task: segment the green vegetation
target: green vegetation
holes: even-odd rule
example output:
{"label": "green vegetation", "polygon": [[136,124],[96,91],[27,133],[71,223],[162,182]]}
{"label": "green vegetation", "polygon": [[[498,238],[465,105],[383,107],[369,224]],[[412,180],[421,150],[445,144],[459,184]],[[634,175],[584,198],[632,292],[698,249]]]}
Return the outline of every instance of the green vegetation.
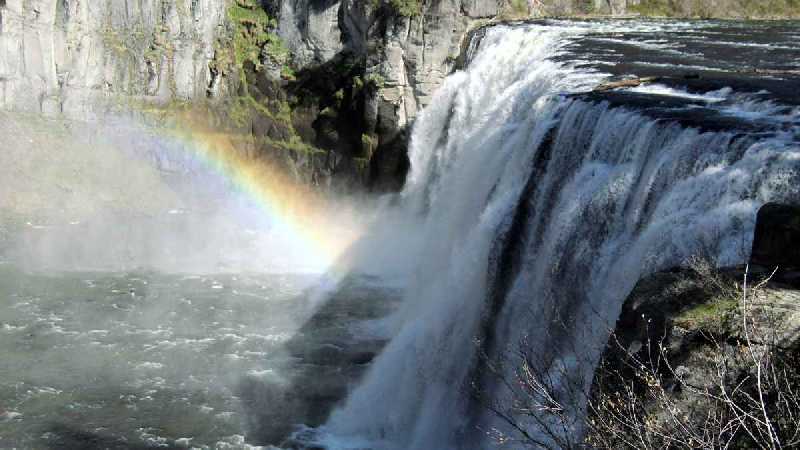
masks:
{"label": "green vegetation", "polygon": [[367,158],[354,158],[353,160],[357,169],[363,176],[369,168],[369,164],[370,160]]}
{"label": "green vegetation", "polygon": [[796,18],[800,17],[800,0],[738,0],[741,5],[744,17],[788,18],[792,17]]}
{"label": "green vegetation", "polygon": [[628,6],[628,9],[633,13],[651,17],[672,16],[674,13],[671,3],[660,0],[642,0],[639,4],[633,4]]}
{"label": "green vegetation", "polygon": [[263,66],[262,55],[264,51],[273,61],[282,67],[281,74],[288,78],[293,78],[294,74],[292,69],[288,65],[290,61],[290,52],[281,39],[274,31],[277,26],[276,20],[270,17],[256,0],[235,0],[228,9],[227,13],[230,23],[234,25],[233,40],[233,52],[236,65],[242,68],[246,62],[251,62],[259,71]]}
{"label": "green vegetation", "polygon": [[724,295],[715,298],[710,301],[696,305],[680,313],[675,319],[675,324],[684,328],[688,328],[692,329],[703,328],[720,329],[732,319],[737,312],[739,307],[739,302],[737,297]]}
{"label": "green vegetation", "polygon": [[528,18],[530,15],[528,0],[508,0],[503,10],[500,15],[503,20],[514,20]]}
{"label": "green vegetation", "polygon": [[421,14],[421,4],[423,0],[372,0],[372,4],[374,8],[379,8],[383,5],[390,7],[395,13],[404,17],[414,17]]}
{"label": "green vegetation", "polygon": [[324,154],[327,152],[323,150],[303,142],[298,136],[294,135],[287,141],[283,141],[273,142],[274,145],[284,150],[300,154],[307,154],[311,155],[318,154]]}
{"label": "green vegetation", "polygon": [[124,42],[121,34],[112,28],[106,28],[101,31],[101,34],[105,47],[119,55],[122,56],[131,52],[130,48]]}
{"label": "green vegetation", "polygon": [[269,16],[257,0],[235,0],[227,10],[229,20],[233,27],[232,42],[222,42],[219,47],[232,49],[232,56],[228,57],[227,63],[232,63],[239,72],[240,95],[229,102],[229,118],[236,127],[246,127],[255,116],[260,116],[284,130],[286,134],[285,140],[277,140],[264,137],[259,140],[262,145],[269,148],[276,148],[299,153],[317,153],[323,151],[302,141],[293,126],[293,112],[291,107],[282,95],[274,98],[266,93],[260,93],[255,87],[253,77],[259,77],[267,58],[273,63],[279,65],[281,77],[286,80],[295,80],[295,73],[290,65],[291,59],[290,51],[276,33],[277,23],[275,19]]}
{"label": "green vegetation", "polygon": [[689,329],[700,329],[714,333],[722,332],[730,327],[739,311],[739,301],[742,295],[741,287],[735,281],[728,278],[716,269],[716,263],[712,263],[706,258],[692,257],[689,261],[689,266],[699,281],[699,285],[702,289],[701,302],[688,307],[675,316],[674,321],[676,325]]}
{"label": "green vegetation", "polygon": [[[387,82],[380,74],[366,74],[366,59],[356,55],[345,54],[321,65],[293,72],[291,52],[277,34],[277,23],[257,0],[231,0],[227,9],[227,32],[216,40],[214,59],[208,64],[211,74],[227,94],[206,103],[195,101],[183,112],[180,105],[146,105],[140,109],[158,123],[169,126],[169,117],[173,114],[232,138],[238,148],[240,137],[244,146],[256,157],[282,155],[279,161],[296,160],[312,171],[327,171],[334,162],[318,156],[333,151],[351,161],[342,166],[360,176],[366,176],[371,158],[378,146],[378,137],[364,119],[365,100]],[[409,14],[418,9],[422,1],[373,0],[383,8],[399,8],[400,13]],[[154,42],[145,42],[141,48],[151,56],[153,63],[160,64],[169,49],[159,43],[158,36]]]}
{"label": "green vegetation", "polygon": [[377,148],[378,144],[377,138],[368,134],[362,134],[361,138],[362,150],[362,154],[367,161],[371,159],[374,153]]}
{"label": "green vegetation", "polygon": [[401,15],[405,17],[411,17],[419,15],[421,12],[421,7],[420,0],[390,0],[390,5]]}
{"label": "green vegetation", "polygon": [[[117,62],[114,66],[115,70],[126,72],[122,79],[126,80],[128,84],[114,88],[123,92],[140,94],[144,91],[142,87],[147,85],[146,73],[141,70],[143,61],[150,66],[150,70],[157,70],[161,64],[164,56],[171,58],[174,50],[172,46],[163,43],[164,39],[156,29],[154,35],[145,31],[140,24],[130,28],[115,28],[107,24],[99,33],[106,51],[113,53]],[[170,85],[170,87],[174,93],[174,85]]]}
{"label": "green vegetation", "polygon": [[243,127],[247,125],[253,113],[256,112],[268,117],[272,118],[272,113],[265,106],[258,102],[251,95],[244,95],[233,99],[230,106],[230,117],[234,124],[239,127]]}
{"label": "green vegetation", "polygon": [[384,77],[377,73],[371,73],[365,76],[365,82],[373,88],[381,89],[380,88],[384,87],[386,81]]}
{"label": "green vegetation", "polygon": [[702,18],[725,17],[758,18],[795,18],[800,17],[800,0],[728,0],[720,2],[712,2],[708,0],[641,0],[638,5],[628,5],[629,12],[651,17],[691,17]]}

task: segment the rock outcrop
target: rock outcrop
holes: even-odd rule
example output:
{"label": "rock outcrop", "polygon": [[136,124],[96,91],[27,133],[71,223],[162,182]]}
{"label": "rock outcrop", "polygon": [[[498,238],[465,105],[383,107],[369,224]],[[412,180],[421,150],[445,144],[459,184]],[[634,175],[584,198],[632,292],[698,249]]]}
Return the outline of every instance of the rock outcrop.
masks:
{"label": "rock outcrop", "polygon": [[[230,128],[268,130],[270,141],[288,143],[278,147],[303,150],[300,160],[318,151],[329,153],[324,164],[302,178],[325,184],[321,179],[342,176],[352,185],[369,182],[395,188],[401,185],[406,168],[404,130],[430,101],[435,89],[453,68],[467,30],[475,20],[493,17],[501,12],[505,0],[376,1],[346,0],[273,0],[259,3],[248,0],[152,0],[141,2],[84,2],[64,0],[7,0],[0,3],[0,110],[31,112],[88,120],[132,105],[151,104],[167,105],[185,101],[244,99],[249,114],[234,110],[234,117],[252,117]],[[302,80],[335,74],[324,89],[308,89],[309,84],[292,80]],[[259,119],[251,116],[260,103],[270,112]],[[222,105],[228,109],[243,105],[237,100]],[[337,106],[323,96],[340,96]],[[331,116],[346,114],[351,124]],[[275,118],[291,108],[291,117]]]}
{"label": "rock outcrop", "polygon": [[204,98],[215,85],[209,63],[214,59],[216,39],[223,30],[225,19],[225,2],[221,0],[154,0],[135,2],[48,0],[5,0],[0,3],[0,109],[43,113],[49,115],[65,114],[71,117],[85,118],[104,111],[116,96],[162,102],[178,99]]}
{"label": "rock outcrop", "polygon": [[628,14],[706,16],[791,15],[798,8],[756,7],[754,2],[735,0],[557,0],[553,1],[513,0],[146,0],[140,1],[0,0],[0,110],[20,111],[89,119],[143,104],[168,106],[184,102],[204,102],[208,98],[233,119],[227,128],[248,132],[270,141],[261,151],[291,152],[291,156],[280,155],[302,179],[319,185],[370,186],[379,189],[397,189],[402,185],[408,166],[406,154],[409,127],[421,109],[428,105],[442,80],[462,62],[461,54],[471,29],[490,20],[523,18],[537,15]]}
{"label": "rock outcrop", "polygon": [[355,0],[288,0],[274,6],[280,13],[278,32],[294,56],[297,69],[311,71],[337,58],[353,59],[362,67],[360,76],[372,85],[362,107],[364,126],[359,130],[373,146],[367,151],[351,151],[369,160],[371,184],[396,189],[402,182],[407,164],[405,160],[406,136],[404,132],[420,110],[429,104],[437,87],[454,68],[467,32],[477,21],[495,17],[504,10],[505,0],[441,0],[430,2],[407,1],[410,9],[400,10],[396,1],[370,2]]}
{"label": "rock outcrop", "polygon": [[759,210],[750,261],[752,265],[768,268],[778,267],[781,276],[786,272],[800,269],[800,208],[793,206],[771,203],[764,206]]}
{"label": "rock outcrop", "polygon": [[[640,280],[625,302],[596,374],[592,390],[591,424],[597,428],[594,439],[615,445],[612,435],[623,422],[613,414],[621,404],[642,417],[632,418],[644,438],[659,442],[698,436],[718,432],[721,439],[730,439],[736,448],[756,448],[762,436],[750,436],[736,426],[724,430],[725,421],[739,421],[735,416],[753,408],[760,414],[770,414],[776,436],[794,432],[798,423],[782,423],[784,415],[796,413],[796,396],[788,404],[780,398],[796,387],[800,349],[800,285],[793,252],[797,237],[796,221],[800,216],[796,207],[768,203],[758,213],[752,265],[721,269],[696,261],[688,267],[660,272]],[[762,403],[755,394],[761,382],[759,371],[771,374],[763,382],[767,400]],[[705,448],[698,439],[696,448]],[[786,263],[785,269],[774,270]]]}

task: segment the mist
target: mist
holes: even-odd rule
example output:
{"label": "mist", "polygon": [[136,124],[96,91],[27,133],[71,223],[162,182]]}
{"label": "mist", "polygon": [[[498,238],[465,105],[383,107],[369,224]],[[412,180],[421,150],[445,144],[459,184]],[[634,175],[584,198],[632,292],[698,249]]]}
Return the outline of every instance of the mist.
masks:
{"label": "mist", "polygon": [[[144,125],[130,118],[110,118],[100,122],[81,122],[6,115],[0,121],[0,132],[7,137],[0,158],[0,227],[0,257],[31,270],[116,270],[146,269],[187,273],[254,272],[325,272],[355,237],[368,217],[343,195],[334,200],[302,192],[307,198],[277,199],[289,203],[314,203],[314,217],[307,223],[286,223],[289,213],[243,190],[231,175],[211,166],[197,156],[190,130],[172,130]],[[317,225],[327,242],[335,242],[335,249],[322,256],[318,243],[302,235]],[[227,148],[218,151],[241,152],[245,149]]]}
{"label": "mist", "polygon": [[[0,352],[0,424],[0,447],[34,443],[60,449],[139,442],[145,446],[206,445],[219,449],[280,442],[302,423],[320,424],[325,415],[319,399],[339,396],[363,365],[331,360],[327,352],[340,348],[359,352],[353,359],[376,351],[387,336],[378,320],[388,314],[394,289],[414,266],[412,220],[392,214],[394,197],[332,196],[305,187],[253,157],[251,147],[190,126],[156,125],[129,115],[85,122],[0,113],[0,133],[6,137],[0,157]],[[327,381],[317,389],[308,389],[308,379],[321,371]],[[36,429],[34,442],[22,433]]]}

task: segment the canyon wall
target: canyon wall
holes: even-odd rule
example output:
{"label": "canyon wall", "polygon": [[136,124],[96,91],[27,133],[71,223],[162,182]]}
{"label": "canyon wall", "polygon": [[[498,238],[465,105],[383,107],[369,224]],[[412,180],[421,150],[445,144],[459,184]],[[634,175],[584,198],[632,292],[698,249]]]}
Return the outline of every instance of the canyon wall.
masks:
{"label": "canyon wall", "polygon": [[[385,178],[390,187],[398,186],[405,172],[405,137],[402,133],[454,65],[467,30],[475,20],[492,18],[502,11],[502,0],[447,0],[423,3],[407,2],[413,9],[402,10],[401,1],[372,2],[356,0],[144,0],[138,1],[0,0],[0,110],[35,113],[73,119],[90,119],[134,106],[169,105],[209,99],[241,120],[226,125],[282,145],[277,150],[291,150],[293,161],[303,160],[300,177],[312,180],[335,178],[337,173],[353,185]],[[339,95],[336,106],[328,100]]]}
{"label": "canyon wall", "polygon": [[361,140],[368,148],[359,149],[361,156],[369,160],[368,183],[378,187],[399,188],[407,168],[405,157],[407,142],[406,130],[419,111],[430,103],[435,90],[454,68],[468,32],[475,25],[502,14],[507,8],[503,0],[440,0],[419,3],[415,1],[368,2],[357,0],[323,1],[313,0],[286,0],[279,3],[280,17],[279,33],[295,57],[295,64],[300,68],[314,67],[339,56],[356,59],[362,68],[359,74],[370,88],[363,98]]}
{"label": "canyon wall", "polygon": [[[369,186],[379,190],[395,190],[402,185],[407,169],[408,126],[429,102],[443,79],[459,65],[468,32],[487,22],[538,16],[629,13],[708,16],[789,14],[797,10],[796,0],[770,0],[757,8],[747,0],[283,0],[0,0],[0,110],[30,112],[88,120],[115,111],[159,107],[169,111],[177,104],[202,103],[211,126],[251,135],[253,151],[282,161],[301,181],[328,186],[340,184],[347,189]],[[207,115],[209,103],[215,111]]]}
{"label": "canyon wall", "polygon": [[83,118],[100,112],[108,99],[117,95],[163,102],[173,99],[191,99],[205,96],[213,84],[209,64],[214,56],[216,38],[224,26],[225,4],[219,0],[143,0],[134,2],[62,0],[5,0],[0,3],[0,109],[43,113],[49,115],[65,114],[71,117]]}

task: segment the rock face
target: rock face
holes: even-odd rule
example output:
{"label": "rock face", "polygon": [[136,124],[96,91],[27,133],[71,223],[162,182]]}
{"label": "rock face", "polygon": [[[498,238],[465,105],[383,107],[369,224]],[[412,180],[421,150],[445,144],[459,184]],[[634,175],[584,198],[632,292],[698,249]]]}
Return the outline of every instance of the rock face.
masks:
{"label": "rock face", "polygon": [[751,264],[773,268],[777,266],[784,269],[800,268],[800,208],[794,206],[775,204],[766,204],[758,212],[757,223],[751,255]]}
{"label": "rock face", "polygon": [[361,132],[375,140],[375,150],[369,154],[373,181],[396,188],[402,181],[404,173],[406,138],[404,131],[422,108],[428,105],[435,90],[454,68],[464,39],[471,25],[477,20],[495,17],[502,12],[505,4],[504,0],[440,0],[420,3],[414,14],[407,15],[395,10],[391,2],[371,2],[359,0],[285,0],[272,7],[280,10],[279,33],[294,56],[294,62],[300,70],[321,65],[335,57],[345,55],[363,62],[365,79],[372,81],[376,89],[365,99],[364,112],[365,127]]}
{"label": "rock face", "polygon": [[[149,0],[136,2],[48,0],[7,0],[0,2],[0,109],[90,119],[132,102],[158,103],[242,96],[241,83],[269,87],[260,90],[257,101],[276,100],[284,105],[296,92],[285,88],[286,68],[307,73],[306,79],[325,72],[345,60],[361,67],[340,85],[316,94],[332,96],[343,89],[349,94],[350,84],[366,84],[371,88],[345,99],[360,104],[346,109],[357,114],[357,126],[327,127],[324,101],[317,101],[290,119],[303,143],[334,152],[323,172],[369,181],[364,169],[393,188],[402,184],[405,168],[405,130],[420,109],[427,105],[440,82],[452,70],[466,31],[473,20],[497,16],[504,0],[443,0],[425,2],[412,12],[397,10],[393,3],[356,0],[274,0],[257,3],[240,0]],[[289,53],[289,61],[276,61],[274,40],[252,36],[263,46],[261,58],[247,71],[235,39],[238,27],[251,27],[248,17],[232,17],[231,8],[248,8],[258,3],[271,23],[256,32],[278,36]],[[293,132],[285,132],[276,139],[295,142]],[[325,136],[335,138],[325,149]],[[315,127],[316,134],[303,133]]]}
{"label": "rock face", "polygon": [[55,0],[6,0],[0,3],[0,109],[86,117],[103,108],[109,98],[118,95],[144,98],[163,102],[173,99],[189,99],[205,97],[214,80],[208,63],[214,58],[214,43],[223,26],[225,18],[225,2],[221,0],[151,0],[135,2]]}
{"label": "rock face", "polygon": [[[800,289],[772,281],[755,290],[749,290],[746,303],[740,284],[744,278],[744,267],[709,272],[686,269],[662,272],[641,280],[626,301],[615,331],[597,370],[592,388],[590,420],[594,428],[590,441],[603,443],[600,448],[628,448],[614,434],[624,428],[623,422],[635,423],[642,437],[656,448],[665,442],[692,436],[699,442],[705,436],[720,436],[723,441],[731,440],[733,448],[764,448],[763,442],[737,430],[738,416],[757,413],[769,415],[775,432],[782,440],[794,435],[799,426],[796,421],[783,421],[785,417],[796,414],[797,399],[793,394],[787,403],[779,396],[794,391],[800,370],[797,358],[800,353]],[[762,373],[779,374],[763,378],[765,397],[764,409],[757,399],[759,366]],[[629,419],[614,418],[620,404],[630,406]],[[750,273],[751,280],[764,279],[768,272]],[[705,442],[691,448],[714,448]]]}
{"label": "rock face", "polygon": [[[776,435],[783,437],[795,433],[797,422],[784,423],[781,418],[795,413],[796,404],[783,402],[779,396],[793,389],[798,379],[797,356],[800,352],[800,280],[796,272],[797,220],[800,216],[796,207],[768,203],[759,211],[750,270],[740,267],[718,269],[696,261],[691,267],[660,272],[640,280],[625,302],[596,374],[592,388],[590,424],[603,424],[593,432],[595,441],[619,445],[610,437],[622,422],[612,418],[618,404],[634,405],[637,425],[655,446],[663,436],[679,437],[687,430],[717,432],[731,439],[736,449],[761,447],[758,438],[724,429],[723,425],[741,411],[754,411],[770,415]],[[753,400],[758,371],[783,374],[764,381],[768,400],[764,406]],[[773,268],[781,264],[787,268],[773,275]]]}
{"label": "rock face", "polygon": [[[681,360],[690,357],[696,347],[702,347],[705,338],[714,336],[721,342],[735,342],[744,339],[742,325],[741,284],[744,279],[744,266],[703,273],[689,269],[677,269],[657,273],[640,281],[627,299],[616,327],[615,335],[624,349],[641,348],[649,341],[653,343],[664,342],[673,356]],[[800,291],[796,287],[775,281],[771,281],[748,297],[748,318],[752,327],[767,330],[781,347],[789,348],[800,347]],[[762,280],[770,274],[766,272],[749,272],[749,282],[754,285],[753,280]]]}
{"label": "rock face", "polygon": [[[208,64],[215,58],[215,42],[225,30],[227,0],[150,0],[142,2],[84,2],[64,0],[8,0],[0,4],[0,109],[71,114],[93,109],[94,101],[115,94],[161,100],[202,98],[218,88]],[[500,12],[502,0],[444,0],[425,3],[417,16],[406,17],[362,0],[273,0],[266,8],[279,18],[278,33],[284,40],[298,69],[323,64],[342,52],[369,56],[369,72],[385,80],[379,91],[376,107],[387,129],[405,126],[429,101],[434,90],[451,70],[470,20],[495,16]]]}
{"label": "rock face", "polygon": [[[556,0],[543,2],[516,0],[105,0],[0,0],[0,109],[91,119],[114,109],[145,103],[167,104],[213,98],[224,108],[245,104],[270,113],[235,128],[268,131],[273,150],[292,150],[303,179],[330,186],[330,178],[343,178],[348,185],[368,184],[377,189],[397,189],[402,185],[408,165],[406,155],[408,128],[421,109],[428,105],[445,76],[456,68],[469,31],[483,21],[546,15],[605,14],[653,14],[733,16],[762,11],[743,0]],[[231,111],[230,116],[242,117],[241,111]],[[792,13],[788,8],[773,15]]]}

